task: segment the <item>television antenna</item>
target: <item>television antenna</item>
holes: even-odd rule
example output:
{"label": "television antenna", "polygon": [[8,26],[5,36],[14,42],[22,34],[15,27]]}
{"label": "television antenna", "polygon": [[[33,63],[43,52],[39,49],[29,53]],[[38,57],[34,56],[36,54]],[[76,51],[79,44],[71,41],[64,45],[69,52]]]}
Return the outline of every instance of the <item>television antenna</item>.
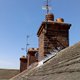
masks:
{"label": "television antenna", "polygon": [[[50,2],[52,0],[44,0],[45,2],[44,6],[41,8],[44,10],[46,10],[46,17],[48,15],[51,9]],[[48,21],[49,20],[45,19],[46,23],[44,24],[46,25],[44,31],[44,33],[47,33]]]}
{"label": "television antenna", "polygon": [[44,11],[45,9],[47,14],[48,14],[52,8],[51,7],[49,3],[51,0],[45,0],[45,4],[42,8]]}
{"label": "television antenna", "polygon": [[21,50],[25,50],[26,51],[26,55],[28,51],[28,46],[30,45],[28,41],[29,39],[29,35],[27,35],[26,38],[26,48],[21,48]]}
{"label": "television antenna", "polygon": [[28,51],[28,46],[31,44],[28,43],[29,35],[27,35],[26,38],[26,43],[27,41],[26,48],[26,54]]}
{"label": "television antenna", "polygon": [[[46,10],[46,16],[47,16],[52,8],[51,9],[50,2],[52,0],[45,0],[45,3],[43,7],[41,8],[44,10]],[[44,34],[46,34],[47,33],[48,21],[49,20],[45,19],[46,23],[45,24]],[[46,45],[46,50],[48,50],[48,47]]]}

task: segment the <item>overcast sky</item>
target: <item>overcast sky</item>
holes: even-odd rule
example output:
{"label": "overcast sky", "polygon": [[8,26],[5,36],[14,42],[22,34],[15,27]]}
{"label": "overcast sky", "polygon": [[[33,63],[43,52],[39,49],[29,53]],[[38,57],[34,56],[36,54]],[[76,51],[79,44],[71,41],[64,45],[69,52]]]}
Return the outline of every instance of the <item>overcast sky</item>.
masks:
{"label": "overcast sky", "polygon": [[[29,35],[29,48],[32,47],[38,47],[38,39],[36,34],[43,20],[44,20],[46,11],[42,10],[42,6],[44,5],[44,0],[0,0],[0,68],[17,68],[18,70],[19,66],[19,60],[20,56],[25,55],[26,55],[26,52],[21,50],[21,48],[25,48],[26,46],[26,36]],[[65,22],[73,24],[72,25],[70,29],[70,46],[78,42],[79,42],[80,38],[80,0],[51,0],[50,3],[50,4],[52,7],[51,13],[54,13],[55,17],[55,20],[60,17],[64,18]]]}

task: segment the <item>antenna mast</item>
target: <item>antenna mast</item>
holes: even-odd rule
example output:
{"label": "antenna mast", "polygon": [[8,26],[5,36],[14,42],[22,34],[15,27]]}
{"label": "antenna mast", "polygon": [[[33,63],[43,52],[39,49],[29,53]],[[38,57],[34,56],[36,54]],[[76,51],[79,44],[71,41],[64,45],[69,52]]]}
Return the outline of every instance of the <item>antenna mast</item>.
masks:
{"label": "antenna mast", "polygon": [[45,4],[42,8],[42,9],[46,10],[47,15],[50,11],[51,9],[51,6],[49,4],[50,0],[45,0],[46,3]]}
{"label": "antenna mast", "polygon": [[[49,3],[51,0],[45,0],[45,3],[43,7],[41,8],[44,10],[46,10],[46,16],[47,18],[47,16],[49,13],[51,9],[51,7]],[[47,32],[48,22],[48,20],[46,17],[45,22],[46,21],[45,25],[44,34],[48,33]],[[49,47],[46,46],[46,50],[48,50],[47,48]],[[49,51],[47,51],[47,52],[48,52]]]}
{"label": "antenna mast", "polygon": [[47,0],[46,3],[47,15],[49,12],[49,0]]}
{"label": "antenna mast", "polygon": [[29,35],[27,35],[26,38],[26,48],[21,48],[21,50],[25,50],[26,51],[26,55],[28,51],[28,46],[31,44],[28,43]]}
{"label": "antenna mast", "polygon": [[28,43],[29,35],[27,35],[26,38],[26,43],[27,41],[26,48],[26,55],[28,51],[28,46],[31,44]]}

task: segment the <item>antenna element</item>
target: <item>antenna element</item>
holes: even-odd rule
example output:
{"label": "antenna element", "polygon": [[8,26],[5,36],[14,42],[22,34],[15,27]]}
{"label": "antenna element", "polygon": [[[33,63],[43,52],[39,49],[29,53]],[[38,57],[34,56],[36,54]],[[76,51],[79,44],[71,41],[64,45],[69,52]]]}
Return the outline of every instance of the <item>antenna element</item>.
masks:
{"label": "antenna element", "polygon": [[28,43],[29,35],[27,35],[26,38],[26,48],[21,48],[21,50],[25,50],[26,51],[26,55],[28,51],[28,46],[31,44]]}
{"label": "antenna element", "polygon": [[49,1],[51,0],[46,0],[46,2],[44,6],[43,5],[42,9],[46,10],[47,14],[50,12],[51,8],[50,4],[49,6]]}
{"label": "antenna element", "polygon": [[27,35],[26,38],[26,43],[27,41],[26,48],[26,54],[28,51],[28,46],[31,44],[28,43],[29,35]]}

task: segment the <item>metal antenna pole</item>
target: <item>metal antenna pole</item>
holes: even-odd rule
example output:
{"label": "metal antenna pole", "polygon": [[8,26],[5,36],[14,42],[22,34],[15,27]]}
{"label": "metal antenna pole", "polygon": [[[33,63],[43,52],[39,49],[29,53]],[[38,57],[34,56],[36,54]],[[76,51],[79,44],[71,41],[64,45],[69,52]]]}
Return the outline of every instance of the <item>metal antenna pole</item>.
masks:
{"label": "metal antenna pole", "polygon": [[46,3],[47,15],[49,12],[49,3],[48,5],[49,1],[50,0],[47,0]]}
{"label": "metal antenna pole", "polygon": [[[51,9],[51,7],[49,3],[50,0],[45,0],[46,2],[46,4],[41,8],[45,10],[46,10],[46,16],[48,15]],[[48,21],[46,17],[45,21],[47,21],[45,23],[45,27],[44,34],[48,33],[47,32],[48,25]],[[48,46],[47,44],[46,49],[48,53],[47,45]]]}
{"label": "metal antenna pole", "polygon": [[[48,15],[51,9],[51,7],[49,3],[51,0],[45,0],[46,2],[44,6],[43,5],[42,9],[46,10],[46,17]],[[46,25],[44,33],[45,32],[46,33],[48,25],[48,20],[46,18],[45,22],[46,20]]]}
{"label": "metal antenna pole", "polygon": [[[45,8],[46,6],[47,16],[49,12],[49,0],[46,0],[46,4]],[[48,20],[46,18],[46,27],[45,28],[47,33],[47,24]]]}
{"label": "metal antenna pole", "polygon": [[48,14],[51,9],[51,5],[50,7],[49,2],[51,0],[45,0],[46,2],[44,6],[43,5],[42,9],[46,10],[47,14]]}
{"label": "metal antenna pole", "polygon": [[26,46],[26,55],[28,51],[28,46],[31,44],[28,43],[29,35],[27,35],[26,38],[26,43],[27,41]]}
{"label": "metal antenna pole", "polygon": [[26,47],[25,48],[21,48],[21,50],[25,50],[26,52],[26,56],[28,51],[28,46],[31,44],[28,43],[29,35],[27,35],[26,38]]}

